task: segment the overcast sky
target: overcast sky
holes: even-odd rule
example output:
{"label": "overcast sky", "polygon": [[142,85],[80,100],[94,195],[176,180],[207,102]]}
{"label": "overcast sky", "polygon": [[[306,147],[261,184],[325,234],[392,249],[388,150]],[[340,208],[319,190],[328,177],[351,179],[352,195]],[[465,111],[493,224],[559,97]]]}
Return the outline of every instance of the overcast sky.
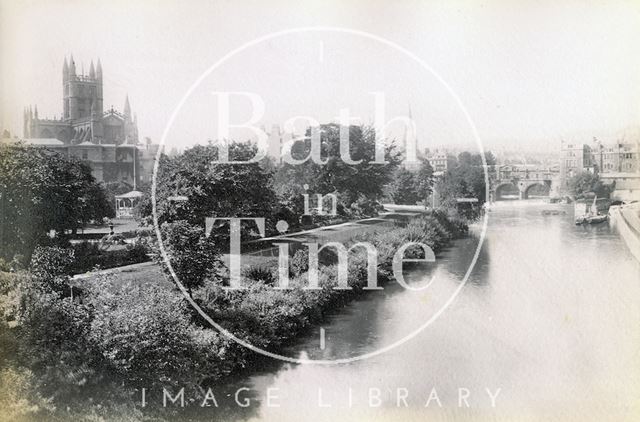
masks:
{"label": "overcast sky", "polygon": [[[0,106],[1,126],[21,135],[23,106],[38,103],[40,116],[59,116],[62,110],[61,68],[64,56],[73,53],[78,70],[88,72],[90,60],[100,58],[104,69],[104,104],[121,110],[127,92],[133,109],[137,113],[140,135],[159,141],[169,117],[189,87],[221,57],[247,42],[271,33],[297,27],[332,26],[368,32],[406,48],[431,66],[460,98],[486,144],[504,143],[518,147],[554,148],[562,136],[590,138],[594,135],[603,136],[640,123],[640,1],[577,2],[491,1],[454,2],[312,1],[28,1],[0,0]],[[264,97],[266,109],[262,123],[267,127],[298,114],[313,114],[325,122],[337,116],[339,108],[349,107],[367,123],[373,118],[373,91],[384,91],[388,98],[387,112],[390,117],[412,111],[422,145],[473,141],[472,134],[457,103],[440,81],[405,55],[374,40],[343,33],[307,32],[283,36],[255,45],[238,54],[208,76],[189,99],[177,119],[170,142],[188,144],[214,137],[216,105],[212,91],[252,91]],[[237,119],[248,118],[246,104],[231,107]]]}

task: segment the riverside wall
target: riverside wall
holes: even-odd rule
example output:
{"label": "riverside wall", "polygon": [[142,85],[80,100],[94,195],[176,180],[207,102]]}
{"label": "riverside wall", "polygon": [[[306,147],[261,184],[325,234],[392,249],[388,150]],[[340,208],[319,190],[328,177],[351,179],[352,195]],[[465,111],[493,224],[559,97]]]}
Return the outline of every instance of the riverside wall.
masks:
{"label": "riverside wall", "polygon": [[612,223],[636,259],[640,262],[640,216],[639,218],[640,207],[632,205],[625,205],[621,206],[612,206],[609,211]]}

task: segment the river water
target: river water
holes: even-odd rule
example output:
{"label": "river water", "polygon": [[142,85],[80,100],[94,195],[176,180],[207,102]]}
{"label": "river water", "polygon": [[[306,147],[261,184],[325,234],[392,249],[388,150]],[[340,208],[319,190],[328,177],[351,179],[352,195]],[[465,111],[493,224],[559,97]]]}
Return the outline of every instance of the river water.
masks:
{"label": "river water", "polygon": [[[471,276],[451,305],[431,324],[414,337],[389,351],[370,358],[339,365],[294,364],[268,360],[260,370],[213,388],[220,408],[211,410],[211,418],[223,420],[326,421],[349,420],[563,420],[637,420],[640,410],[640,266],[608,223],[596,226],[574,226],[572,208],[529,201],[498,202],[490,212],[485,241]],[[338,359],[374,352],[405,337],[434,315],[460,285],[476,249],[480,231],[479,225],[470,237],[458,241],[438,257],[437,264],[414,269],[406,277],[415,286],[431,283],[421,292],[407,291],[394,283],[382,291],[370,292],[330,317],[324,325],[326,346],[321,350],[318,329],[286,350],[288,356],[317,359]],[[541,210],[553,208],[566,211],[566,215],[542,215]],[[248,408],[239,406],[233,398],[237,392],[239,401],[250,400]]]}

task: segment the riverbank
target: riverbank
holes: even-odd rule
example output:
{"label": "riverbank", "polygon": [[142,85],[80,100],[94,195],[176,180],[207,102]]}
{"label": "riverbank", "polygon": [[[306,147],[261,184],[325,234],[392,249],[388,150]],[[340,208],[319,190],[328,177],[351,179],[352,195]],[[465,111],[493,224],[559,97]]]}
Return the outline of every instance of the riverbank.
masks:
{"label": "riverbank", "polygon": [[[267,265],[253,266],[245,269],[243,283],[249,289],[230,292],[215,283],[210,283],[193,293],[193,298],[213,320],[250,344],[273,353],[322,320],[327,313],[344,306],[367,291],[370,265],[368,254],[363,246],[349,251],[347,262],[340,263],[334,253],[320,254],[320,260],[325,265],[320,265],[317,275],[319,290],[309,290],[309,259],[306,250],[299,250],[291,260],[289,289],[276,289],[279,279],[277,261]],[[356,242],[368,242],[377,250],[377,262],[373,262],[377,286],[383,286],[393,277],[392,262],[398,249],[408,242],[419,242],[428,245],[436,255],[452,240],[466,234],[468,227],[460,221],[448,218],[444,213],[436,213],[412,221],[406,226],[379,232],[364,233],[344,244],[348,248]],[[413,246],[406,249],[405,258],[416,259],[425,257],[421,247]],[[233,345],[244,365],[249,365],[251,359],[247,355],[247,349]],[[344,270],[348,287],[340,285],[340,273]],[[200,322],[205,327],[209,324]]]}

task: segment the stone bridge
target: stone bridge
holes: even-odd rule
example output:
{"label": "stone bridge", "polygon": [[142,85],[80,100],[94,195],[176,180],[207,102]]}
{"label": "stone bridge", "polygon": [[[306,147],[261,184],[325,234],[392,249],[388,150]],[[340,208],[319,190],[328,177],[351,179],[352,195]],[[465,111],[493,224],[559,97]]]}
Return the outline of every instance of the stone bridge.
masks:
{"label": "stone bridge", "polygon": [[554,168],[542,168],[532,165],[506,165],[497,167],[495,174],[491,181],[491,196],[492,200],[504,199],[508,192],[517,192],[519,199],[529,199],[530,191],[533,187],[539,187],[546,195],[550,195],[552,191],[558,188],[559,182],[559,170]]}

